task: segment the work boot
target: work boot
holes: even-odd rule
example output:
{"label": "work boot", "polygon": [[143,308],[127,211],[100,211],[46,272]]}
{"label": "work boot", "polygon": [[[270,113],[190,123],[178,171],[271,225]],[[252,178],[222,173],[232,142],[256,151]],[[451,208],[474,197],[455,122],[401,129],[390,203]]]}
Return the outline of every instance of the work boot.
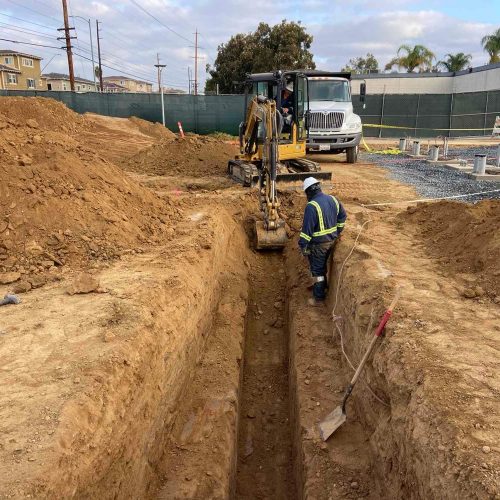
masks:
{"label": "work boot", "polygon": [[325,303],[324,301],[318,300],[314,298],[310,298],[309,300],[308,298],[308,305],[312,307],[320,307],[324,305]]}

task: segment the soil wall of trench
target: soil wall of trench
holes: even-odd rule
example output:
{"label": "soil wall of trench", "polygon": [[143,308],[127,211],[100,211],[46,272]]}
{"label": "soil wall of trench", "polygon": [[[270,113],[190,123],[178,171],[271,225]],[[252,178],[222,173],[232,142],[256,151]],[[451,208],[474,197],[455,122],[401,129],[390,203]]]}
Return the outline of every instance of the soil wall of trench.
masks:
{"label": "soil wall of trench", "polygon": [[[78,399],[70,401],[64,408],[53,451],[57,465],[43,470],[33,482],[32,492],[36,498],[153,498],[163,480],[158,470],[174,425],[179,403],[190,384],[213,326],[213,321],[218,309],[222,290],[229,275],[239,282],[236,298],[239,305],[226,306],[226,316],[237,315],[243,325],[246,308],[246,266],[240,264],[248,247],[244,231],[226,211],[220,211],[218,215],[197,214],[189,223],[191,231],[197,232],[201,240],[197,242],[182,236],[190,231],[180,231],[177,243],[155,257],[142,257],[142,273],[150,275],[149,286],[136,289],[131,275],[128,296],[133,298],[124,307],[134,319],[125,343],[120,345],[106,362],[91,369],[92,382]],[[236,434],[237,395],[235,386],[233,397],[227,401],[223,414],[228,416],[227,433]],[[237,381],[239,375],[238,363],[242,356],[235,355],[231,360]],[[231,473],[228,469],[221,491],[229,491]],[[113,281],[104,272],[100,283],[113,287]],[[232,463],[235,452],[228,451],[228,463]],[[114,338],[110,324],[110,331],[102,334]]]}
{"label": "soil wall of trench", "polygon": [[[344,350],[356,368],[369,343],[373,331],[391,300],[398,284],[381,260],[367,245],[360,244],[345,266],[340,277],[339,272],[354,242],[352,236],[337,245],[330,272],[330,291],[327,306],[323,308],[308,308],[304,305],[309,293],[304,286],[309,280],[307,269],[294,247],[287,251],[289,329],[290,333],[290,378],[295,450],[294,464],[298,498],[332,499],[336,498],[411,499],[434,498],[492,498],[488,492],[468,477],[468,469],[458,469],[439,444],[456,438],[456,431],[434,405],[431,391],[432,381],[415,356],[404,325],[408,325],[404,304],[404,295],[385,330],[385,335],[376,348],[351,396],[347,406],[347,422],[325,443],[321,442],[317,424],[341,403],[345,388],[354,374],[341,350],[340,334],[332,318],[333,311],[342,318],[339,325],[343,338]],[[337,284],[341,282],[337,298]]]}

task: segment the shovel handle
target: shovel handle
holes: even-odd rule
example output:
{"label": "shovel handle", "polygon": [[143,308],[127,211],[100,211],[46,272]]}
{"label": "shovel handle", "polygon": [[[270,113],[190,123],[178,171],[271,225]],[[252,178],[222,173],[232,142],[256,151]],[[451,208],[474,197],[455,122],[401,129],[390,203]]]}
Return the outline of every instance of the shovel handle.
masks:
{"label": "shovel handle", "polygon": [[364,355],[351,381],[350,386],[351,391],[358,379],[364,366],[374,347],[377,340],[381,335],[384,329],[386,324],[391,316],[394,309],[401,295],[402,287],[398,287],[396,291],[395,295],[389,307],[384,314]]}

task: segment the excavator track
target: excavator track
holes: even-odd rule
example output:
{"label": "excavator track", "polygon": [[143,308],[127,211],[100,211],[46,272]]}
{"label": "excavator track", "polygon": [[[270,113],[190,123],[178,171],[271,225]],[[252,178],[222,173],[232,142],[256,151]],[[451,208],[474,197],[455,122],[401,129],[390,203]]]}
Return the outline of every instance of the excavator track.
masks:
{"label": "excavator track", "polygon": [[300,158],[302,159],[292,159],[286,161],[288,168],[295,172],[299,171],[300,172],[319,172],[321,169],[319,163],[306,159]]}
{"label": "excavator track", "polygon": [[250,187],[258,183],[259,177],[259,173],[257,168],[254,164],[240,160],[235,159],[228,162],[228,173],[230,177],[237,181],[241,183],[246,187]]}
{"label": "excavator track", "polygon": [[[277,183],[284,183],[289,182],[302,181],[313,173],[318,180],[322,180],[329,181],[333,177],[331,172],[322,171],[318,163],[309,160],[301,159],[294,159],[281,163],[276,179]],[[259,181],[259,173],[256,165],[242,160],[235,159],[228,162],[228,172],[229,176],[246,187],[252,187],[257,185]]]}

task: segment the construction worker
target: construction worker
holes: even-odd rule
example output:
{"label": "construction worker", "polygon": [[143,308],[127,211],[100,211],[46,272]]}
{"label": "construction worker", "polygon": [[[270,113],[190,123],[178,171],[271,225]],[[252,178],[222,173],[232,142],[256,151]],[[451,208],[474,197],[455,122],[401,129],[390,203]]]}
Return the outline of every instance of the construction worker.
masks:
{"label": "construction worker", "polygon": [[305,209],[304,218],[299,240],[299,246],[303,255],[308,257],[313,281],[313,298],[308,300],[310,305],[319,305],[325,300],[328,287],[327,274],[327,263],[336,242],[344,227],[347,216],[344,207],[334,196],[323,194],[319,181],[313,177],[309,177],[304,180],[303,189],[307,197],[308,202]]}

